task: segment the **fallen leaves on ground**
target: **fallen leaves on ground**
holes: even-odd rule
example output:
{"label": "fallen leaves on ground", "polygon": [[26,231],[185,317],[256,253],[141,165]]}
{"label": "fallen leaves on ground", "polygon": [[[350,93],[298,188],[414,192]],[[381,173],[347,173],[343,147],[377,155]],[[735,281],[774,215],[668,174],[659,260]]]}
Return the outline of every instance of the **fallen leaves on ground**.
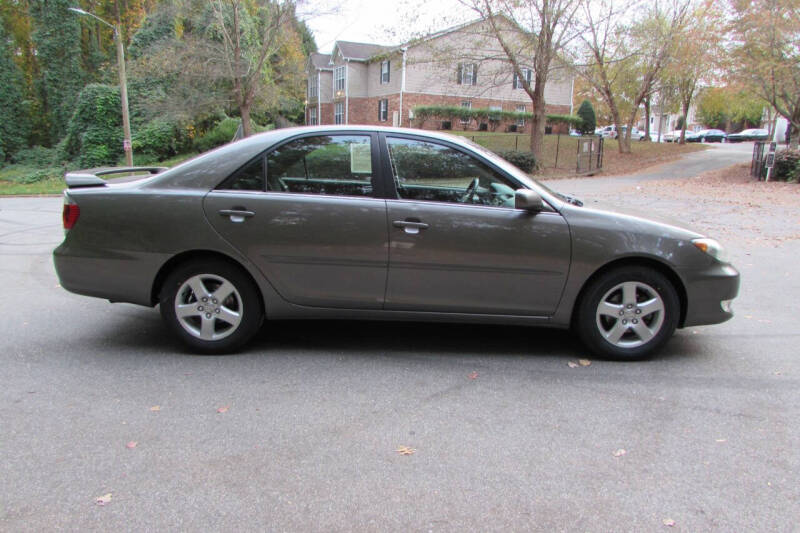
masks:
{"label": "fallen leaves on ground", "polygon": [[669,518],[666,518],[662,520],[662,523],[666,526],[670,527],[674,527],[676,524],[676,523],[673,519]]}
{"label": "fallen leaves on ground", "polygon": [[395,451],[401,455],[410,455],[415,454],[416,450],[410,447],[406,446],[401,446]]}
{"label": "fallen leaves on ground", "polygon": [[101,506],[103,506],[109,503],[110,503],[112,497],[112,493],[107,493],[106,495],[100,496],[95,499],[95,504]]}
{"label": "fallen leaves on ground", "polygon": [[229,410],[229,406],[222,406],[224,407],[220,407],[217,409],[217,413],[224,413],[228,411]]}
{"label": "fallen leaves on ground", "polygon": [[158,411],[162,410],[161,409],[160,405],[151,406],[149,410],[154,412]]}
{"label": "fallen leaves on ground", "polygon": [[475,370],[468,375],[468,378],[473,380],[477,378],[478,376],[478,374]]}
{"label": "fallen leaves on ground", "polygon": [[139,442],[133,441],[131,441],[127,443],[126,446],[128,449],[132,449],[136,447],[138,443]]}
{"label": "fallen leaves on ground", "polygon": [[619,457],[623,456],[627,454],[627,451],[624,449],[618,449],[613,452],[613,456],[615,457]]}
{"label": "fallen leaves on ground", "polygon": [[571,368],[578,368],[579,366],[579,364],[574,362],[575,361],[570,361],[566,364]]}
{"label": "fallen leaves on ground", "polygon": [[591,361],[587,359],[579,359],[579,361],[578,361],[581,366],[589,366],[591,365]]}

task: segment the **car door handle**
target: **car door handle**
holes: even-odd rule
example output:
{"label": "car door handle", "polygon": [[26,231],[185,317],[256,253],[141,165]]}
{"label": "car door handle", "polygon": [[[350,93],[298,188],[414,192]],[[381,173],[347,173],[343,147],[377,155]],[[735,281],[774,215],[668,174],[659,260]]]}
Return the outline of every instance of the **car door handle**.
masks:
{"label": "car door handle", "polygon": [[394,221],[393,223],[394,227],[403,229],[406,233],[411,234],[418,234],[420,230],[429,228],[429,224],[417,221],[404,220],[406,221]]}
{"label": "car door handle", "polygon": [[220,216],[226,216],[230,218],[231,222],[239,223],[244,222],[245,218],[253,217],[255,214],[255,212],[247,210],[241,209],[224,209],[219,211]]}

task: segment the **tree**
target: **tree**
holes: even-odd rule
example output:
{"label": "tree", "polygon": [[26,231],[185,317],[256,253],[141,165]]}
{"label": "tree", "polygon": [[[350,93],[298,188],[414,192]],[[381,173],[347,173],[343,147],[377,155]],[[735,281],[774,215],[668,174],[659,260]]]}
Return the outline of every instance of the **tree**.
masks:
{"label": "tree", "polygon": [[[788,120],[794,133],[800,132],[800,4],[795,0],[729,0],[735,14],[731,27],[733,65],[733,70],[738,79],[749,86],[779,114]],[[798,148],[798,135],[791,136],[792,148]]]}
{"label": "tree", "polygon": [[134,70],[141,77],[156,71],[164,89],[158,102],[164,113],[184,118],[230,110],[240,115],[245,136],[252,133],[251,113],[258,112],[288,113],[302,103],[304,95],[303,81],[305,62],[301,39],[296,30],[297,24],[293,3],[273,0],[188,0],[180,9],[167,4],[164,9],[175,13],[167,16],[180,31],[164,30],[163,17],[154,16],[155,27],[146,23],[142,29],[154,33],[141,39],[136,35],[138,60]]}
{"label": "tree", "polygon": [[[716,28],[722,25],[723,16],[719,9],[719,3],[710,0],[706,0],[694,10],[676,41],[672,59],[664,71],[664,78],[674,87],[682,116],[686,117],[701,83],[709,85],[714,82],[714,75],[722,54],[720,48],[720,35]],[[680,143],[685,144],[686,121],[684,120],[681,127]]]}
{"label": "tree", "polygon": [[27,114],[23,106],[22,90],[23,86],[23,74],[13,59],[12,48],[2,23],[0,23],[0,166],[3,161],[26,144],[29,124]]}
{"label": "tree", "polygon": [[33,22],[32,40],[36,50],[36,57],[40,72],[35,84],[43,113],[48,125],[46,144],[55,144],[63,135],[74,109],[76,99],[86,80],[86,75],[81,65],[81,55],[80,42],[81,34],[79,18],[66,9],[72,4],[69,0],[38,0],[30,4],[30,12]]}
{"label": "tree", "polygon": [[[530,147],[532,153],[537,159],[541,158],[546,123],[545,90],[548,79],[555,69],[564,69],[559,56],[576,35],[575,16],[581,0],[518,0],[510,2],[506,0],[461,0],[487,22],[491,37],[498,42],[506,59],[510,62],[516,78],[531,100],[532,108]],[[529,69],[532,73],[530,79],[524,71]]]}
{"label": "tree", "polygon": [[[616,3],[612,0],[598,0],[594,2],[583,2],[582,13],[585,27],[580,36],[581,46],[576,63],[576,73],[587,81],[601,96],[607,105],[616,125],[627,124],[626,134],[619,137],[619,153],[630,153],[630,134],[641,104],[654,91],[658,78],[670,59],[676,38],[684,28],[689,12],[690,0],[655,1],[635,10],[632,2]],[[635,12],[632,19],[621,14]]]}
{"label": "tree", "polygon": [[591,103],[588,99],[585,99],[580,106],[576,114],[584,121],[578,129],[583,134],[593,134],[596,128],[596,118],[594,109]]}

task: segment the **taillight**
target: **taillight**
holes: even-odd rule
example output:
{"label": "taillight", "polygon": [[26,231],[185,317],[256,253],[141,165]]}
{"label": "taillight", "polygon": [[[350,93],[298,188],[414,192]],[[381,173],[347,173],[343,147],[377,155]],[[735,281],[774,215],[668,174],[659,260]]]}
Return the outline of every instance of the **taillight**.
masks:
{"label": "taillight", "polygon": [[69,196],[65,195],[62,216],[64,230],[71,230],[76,223],[80,215],[80,211],[79,207]]}

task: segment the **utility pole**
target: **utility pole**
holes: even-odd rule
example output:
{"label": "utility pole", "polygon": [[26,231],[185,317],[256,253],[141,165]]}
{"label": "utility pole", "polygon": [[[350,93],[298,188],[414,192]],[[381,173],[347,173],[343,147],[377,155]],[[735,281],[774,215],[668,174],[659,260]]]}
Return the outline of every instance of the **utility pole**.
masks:
{"label": "utility pole", "polygon": [[120,28],[120,24],[112,24],[97,16],[82,9],[70,7],[69,10],[79,15],[92,17],[104,24],[112,29],[116,46],[119,76],[124,138],[123,143],[127,167],[133,167],[131,136],[126,76],[124,52]]}

